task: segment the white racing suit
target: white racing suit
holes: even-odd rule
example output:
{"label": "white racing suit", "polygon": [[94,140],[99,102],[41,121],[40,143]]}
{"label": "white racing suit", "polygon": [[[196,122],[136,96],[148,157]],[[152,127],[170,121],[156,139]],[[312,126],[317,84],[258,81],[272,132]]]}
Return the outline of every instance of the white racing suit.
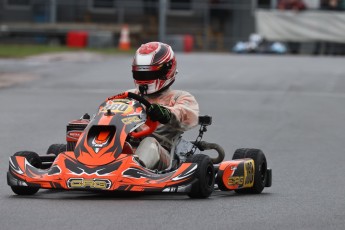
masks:
{"label": "white racing suit", "polygon": [[171,111],[172,117],[169,123],[165,124],[160,124],[154,133],[150,136],[143,139],[140,143],[135,153],[147,168],[161,170],[166,169],[170,163],[170,153],[173,143],[180,137],[182,133],[194,127],[198,124],[199,108],[198,104],[194,97],[189,93],[184,91],[167,89],[161,93],[153,95],[148,95],[144,97],[151,103],[157,103],[167,108]]}

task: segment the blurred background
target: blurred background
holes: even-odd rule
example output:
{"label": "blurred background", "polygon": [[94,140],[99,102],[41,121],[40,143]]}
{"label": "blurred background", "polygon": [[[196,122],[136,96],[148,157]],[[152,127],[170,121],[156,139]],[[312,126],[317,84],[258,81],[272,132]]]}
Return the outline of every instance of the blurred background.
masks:
{"label": "blurred background", "polygon": [[[344,174],[345,150],[345,76],[344,55],[345,33],[345,0],[0,0],[0,163],[0,177],[2,181],[0,188],[0,217],[1,229],[11,230],[56,229],[136,229],[235,229],[239,230],[298,229],[344,229],[345,223]],[[44,155],[51,143],[66,143],[66,122],[79,118],[86,112],[94,114],[99,104],[108,97],[133,87],[131,65],[134,52],[141,44],[153,39],[170,43],[176,52],[179,72],[174,88],[188,91],[198,99],[201,115],[212,115],[213,122],[203,140],[220,144],[226,151],[226,161],[237,148],[259,148],[265,152],[269,166],[273,169],[273,186],[258,196],[241,196],[234,193],[215,192],[211,199],[188,201],[186,196],[175,195],[128,198],[105,197],[99,194],[46,191],[39,192],[35,197],[16,197],[5,183],[9,156],[18,151],[29,150]],[[185,140],[196,140],[198,128],[184,134]]]}
{"label": "blurred background", "polygon": [[0,0],[0,44],[27,44],[89,48],[106,48],[113,47],[125,50],[136,47],[147,41],[158,40],[170,43],[175,50],[188,52],[193,51],[204,51],[233,52],[240,53],[317,54],[345,55],[345,0]]}

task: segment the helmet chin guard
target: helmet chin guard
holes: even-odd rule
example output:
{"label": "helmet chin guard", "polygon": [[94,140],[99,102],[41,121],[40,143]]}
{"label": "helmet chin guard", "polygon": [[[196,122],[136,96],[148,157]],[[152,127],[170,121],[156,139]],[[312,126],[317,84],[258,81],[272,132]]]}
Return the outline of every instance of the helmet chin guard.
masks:
{"label": "helmet chin guard", "polygon": [[148,90],[148,85],[144,84],[146,85],[139,85],[138,87],[138,91],[141,93],[139,94],[146,95]]}

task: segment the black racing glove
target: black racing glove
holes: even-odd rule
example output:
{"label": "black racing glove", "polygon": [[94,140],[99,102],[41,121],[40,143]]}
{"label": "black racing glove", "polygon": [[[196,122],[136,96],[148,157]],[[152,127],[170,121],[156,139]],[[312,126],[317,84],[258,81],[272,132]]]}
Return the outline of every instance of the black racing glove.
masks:
{"label": "black racing glove", "polygon": [[163,124],[165,124],[169,122],[171,118],[171,111],[163,106],[162,106],[158,104],[151,104],[147,111],[148,116],[150,117],[152,121],[157,121]]}

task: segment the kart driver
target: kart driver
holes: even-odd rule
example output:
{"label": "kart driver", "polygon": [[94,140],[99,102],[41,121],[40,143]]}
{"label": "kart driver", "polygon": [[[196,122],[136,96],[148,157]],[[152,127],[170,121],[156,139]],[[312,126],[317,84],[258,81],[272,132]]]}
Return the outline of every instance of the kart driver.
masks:
{"label": "kart driver", "polygon": [[190,93],[183,91],[170,89],[170,86],[174,83],[177,72],[177,67],[175,56],[171,47],[166,44],[158,42],[151,42],[142,45],[136,52],[133,60],[132,71],[136,89],[131,91],[142,95],[153,105],[145,110],[152,121],[158,121],[160,124],[154,133],[150,136],[143,139],[140,143],[135,153],[148,169],[164,170],[170,165],[170,152],[173,142],[179,138],[183,132],[192,128],[198,124],[199,108],[197,101]]}

